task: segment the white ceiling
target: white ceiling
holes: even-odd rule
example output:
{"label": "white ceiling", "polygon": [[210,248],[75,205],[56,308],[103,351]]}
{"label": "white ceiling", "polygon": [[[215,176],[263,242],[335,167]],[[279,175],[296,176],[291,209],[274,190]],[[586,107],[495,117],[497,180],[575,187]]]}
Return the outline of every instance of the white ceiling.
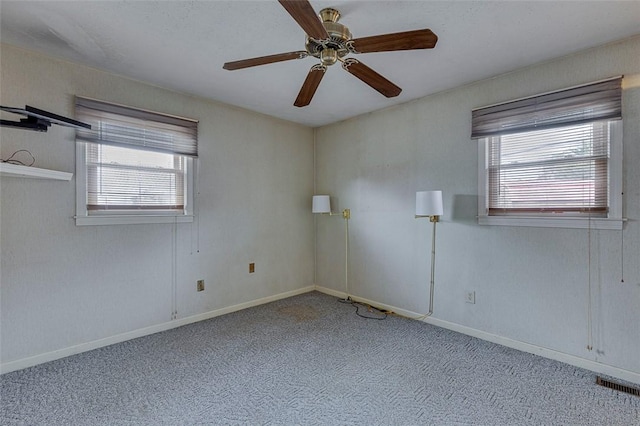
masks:
{"label": "white ceiling", "polygon": [[356,55],[358,59],[404,89],[398,97],[387,99],[336,65],[329,68],[310,105],[303,108],[294,107],[293,103],[310,67],[318,61],[312,57],[233,71],[222,70],[224,62],[304,49],[304,32],[276,0],[250,1],[2,1],[0,5],[0,41],[169,88],[315,127],[412,100],[437,92],[640,33],[640,0],[626,1],[310,1],[316,12],[325,7],[335,7],[343,14],[340,22],[349,27],[354,38],[416,29],[429,28],[439,36],[436,49]]}

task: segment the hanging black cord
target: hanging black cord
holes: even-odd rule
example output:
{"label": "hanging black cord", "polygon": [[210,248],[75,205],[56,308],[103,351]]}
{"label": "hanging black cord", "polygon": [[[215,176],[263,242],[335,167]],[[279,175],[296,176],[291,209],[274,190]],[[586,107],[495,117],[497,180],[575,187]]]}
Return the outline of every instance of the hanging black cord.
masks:
{"label": "hanging black cord", "polygon": [[[32,166],[35,162],[35,157],[28,150],[22,149],[21,150],[15,151],[10,157],[5,160],[6,159],[0,159],[0,162],[17,165],[30,166]],[[25,163],[19,160],[13,158],[20,153],[24,153],[28,154],[31,158],[30,162],[29,164],[25,164]]]}

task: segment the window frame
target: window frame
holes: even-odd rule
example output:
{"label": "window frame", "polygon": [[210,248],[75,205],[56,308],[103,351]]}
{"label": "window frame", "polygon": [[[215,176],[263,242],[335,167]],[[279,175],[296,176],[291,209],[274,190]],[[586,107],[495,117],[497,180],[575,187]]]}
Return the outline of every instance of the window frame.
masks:
{"label": "window frame", "polygon": [[622,181],[623,149],[622,120],[610,120],[609,124],[611,133],[609,143],[610,154],[608,176],[608,212],[606,217],[593,217],[586,215],[579,216],[563,213],[519,214],[515,213],[504,215],[489,215],[488,210],[489,178],[488,165],[489,137],[478,138],[478,224],[483,225],[537,227],[578,228],[621,230],[623,225],[622,208]]}
{"label": "window frame", "polygon": [[[87,151],[90,143],[76,137],[76,213],[74,217],[76,226],[93,225],[153,224],[162,223],[189,223],[194,221],[194,172],[197,166],[197,157],[176,153],[172,155],[182,156],[184,160],[184,176],[183,189],[184,199],[183,208],[179,210],[132,209],[94,210],[88,210],[88,182]],[[135,108],[121,106],[116,104],[111,104],[117,107],[134,110]],[[126,148],[144,150],[131,146]],[[160,112],[152,114],[162,115]]]}

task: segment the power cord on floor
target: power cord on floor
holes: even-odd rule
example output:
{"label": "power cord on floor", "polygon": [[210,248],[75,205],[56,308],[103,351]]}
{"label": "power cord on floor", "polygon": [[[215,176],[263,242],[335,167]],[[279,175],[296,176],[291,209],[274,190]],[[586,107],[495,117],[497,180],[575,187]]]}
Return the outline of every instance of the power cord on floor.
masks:
{"label": "power cord on floor", "polygon": [[[346,299],[338,299],[338,302],[346,304],[350,304],[356,308],[356,315],[363,318],[367,319],[380,320],[385,320],[389,314],[393,313],[392,312],[384,310],[379,309],[370,305],[360,302],[356,302],[351,299],[351,297],[347,297]],[[385,316],[383,317],[366,316],[360,313],[360,307],[366,307],[368,312],[377,312]]]}

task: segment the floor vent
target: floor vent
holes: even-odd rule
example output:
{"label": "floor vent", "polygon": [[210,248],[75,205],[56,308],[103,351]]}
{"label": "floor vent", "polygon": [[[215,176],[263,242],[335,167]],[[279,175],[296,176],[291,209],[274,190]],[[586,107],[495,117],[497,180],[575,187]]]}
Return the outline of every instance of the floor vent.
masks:
{"label": "floor vent", "polygon": [[597,375],[596,383],[599,385],[610,388],[614,390],[631,394],[636,396],[640,396],[640,389],[629,386],[619,384],[602,378]]}

